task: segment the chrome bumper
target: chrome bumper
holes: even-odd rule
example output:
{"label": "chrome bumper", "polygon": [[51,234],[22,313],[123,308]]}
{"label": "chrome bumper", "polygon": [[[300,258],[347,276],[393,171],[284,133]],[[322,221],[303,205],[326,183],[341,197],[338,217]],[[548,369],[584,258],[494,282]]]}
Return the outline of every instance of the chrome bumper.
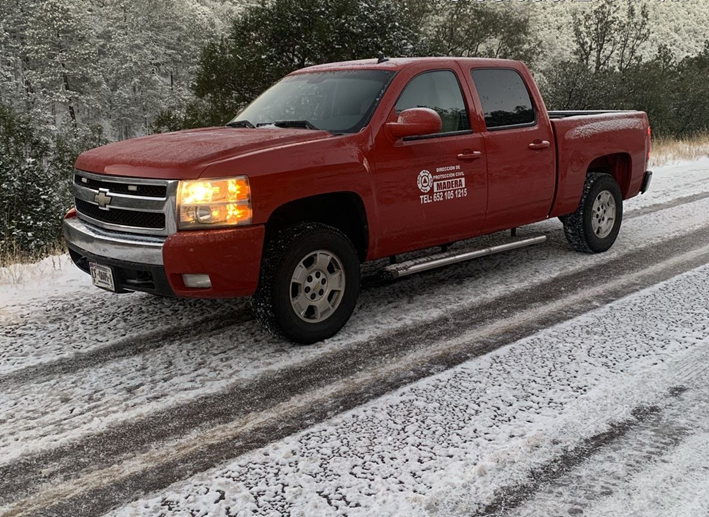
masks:
{"label": "chrome bumper", "polygon": [[77,217],[73,217],[64,220],[63,227],[64,235],[67,243],[70,247],[79,249],[98,257],[141,264],[163,266],[162,248],[166,238],[150,236],[121,234],[104,230],[95,226],[88,225]]}

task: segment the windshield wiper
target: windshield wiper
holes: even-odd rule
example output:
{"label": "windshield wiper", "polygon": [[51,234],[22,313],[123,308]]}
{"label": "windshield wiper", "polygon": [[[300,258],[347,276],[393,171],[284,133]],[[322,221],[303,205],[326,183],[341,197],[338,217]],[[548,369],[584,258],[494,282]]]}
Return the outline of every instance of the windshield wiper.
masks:
{"label": "windshield wiper", "polygon": [[239,120],[237,121],[232,121],[226,124],[227,127],[238,128],[252,128],[250,129],[257,127],[247,120]]}
{"label": "windshield wiper", "polygon": [[258,127],[266,126],[267,125],[271,125],[282,128],[297,128],[314,130],[318,130],[318,128],[309,122],[305,120],[285,120],[281,121],[276,121],[272,123],[266,123],[258,124]]}

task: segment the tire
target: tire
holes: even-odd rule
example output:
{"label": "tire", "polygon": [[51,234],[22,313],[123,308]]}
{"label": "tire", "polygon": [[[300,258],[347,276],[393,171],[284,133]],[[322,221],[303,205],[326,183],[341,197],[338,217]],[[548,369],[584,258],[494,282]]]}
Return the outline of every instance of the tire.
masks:
{"label": "tire", "polygon": [[607,251],[615,242],[621,227],[623,214],[622,195],[618,184],[611,175],[603,173],[590,173],[586,179],[581,200],[577,211],[564,217],[563,221],[566,238],[570,245],[577,251],[589,253],[599,253]]}
{"label": "tire", "polygon": [[266,244],[258,288],[252,299],[252,307],[262,326],[276,336],[303,345],[315,343],[335,335],[348,321],[354,310],[360,289],[360,266],[358,253],[350,240],[340,231],[327,225],[316,223],[302,223],[287,228]]}

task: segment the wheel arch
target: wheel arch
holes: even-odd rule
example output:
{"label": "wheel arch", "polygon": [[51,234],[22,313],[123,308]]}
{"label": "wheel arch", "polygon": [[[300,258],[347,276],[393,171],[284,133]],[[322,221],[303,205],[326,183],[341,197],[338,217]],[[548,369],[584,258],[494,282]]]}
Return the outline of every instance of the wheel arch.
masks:
{"label": "wheel arch", "polygon": [[605,173],[611,175],[619,186],[624,200],[627,199],[629,191],[632,174],[632,159],[629,153],[615,153],[597,157],[592,160],[587,169],[587,176],[593,173]]}
{"label": "wheel arch", "polygon": [[360,195],[350,191],[339,191],[300,198],[281,205],[272,212],[266,224],[266,240],[274,237],[281,230],[294,224],[308,222],[315,222],[329,225],[343,232],[352,242],[362,263],[366,260],[369,244],[369,228],[365,205]]}

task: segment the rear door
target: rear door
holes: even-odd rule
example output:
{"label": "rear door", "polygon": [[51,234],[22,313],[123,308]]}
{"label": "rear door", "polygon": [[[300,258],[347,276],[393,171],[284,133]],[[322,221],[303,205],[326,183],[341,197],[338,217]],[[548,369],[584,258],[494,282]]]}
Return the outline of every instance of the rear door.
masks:
{"label": "rear door", "polygon": [[484,229],[486,233],[518,226],[545,219],[549,212],[553,199],[556,181],[554,140],[551,125],[541,98],[530,94],[530,90],[518,70],[502,68],[472,68],[470,72],[477,96],[477,100],[483,111],[486,128],[484,135],[488,166],[488,205]]}
{"label": "rear door", "polygon": [[486,164],[483,137],[471,129],[469,111],[470,96],[465,94],[461,86],[461,70],[441,69],[412,73],[391,111],[389,119],[394,121],[401,111],[412,108],[423,107],[434,109],[442,118],[442,129],[440,133],[394,141],[383,126],[375,141],[377,195],[381,228],[378,246],[378,255],[385,256],[450,242],[472,236],[481,231],[486,207]]}

